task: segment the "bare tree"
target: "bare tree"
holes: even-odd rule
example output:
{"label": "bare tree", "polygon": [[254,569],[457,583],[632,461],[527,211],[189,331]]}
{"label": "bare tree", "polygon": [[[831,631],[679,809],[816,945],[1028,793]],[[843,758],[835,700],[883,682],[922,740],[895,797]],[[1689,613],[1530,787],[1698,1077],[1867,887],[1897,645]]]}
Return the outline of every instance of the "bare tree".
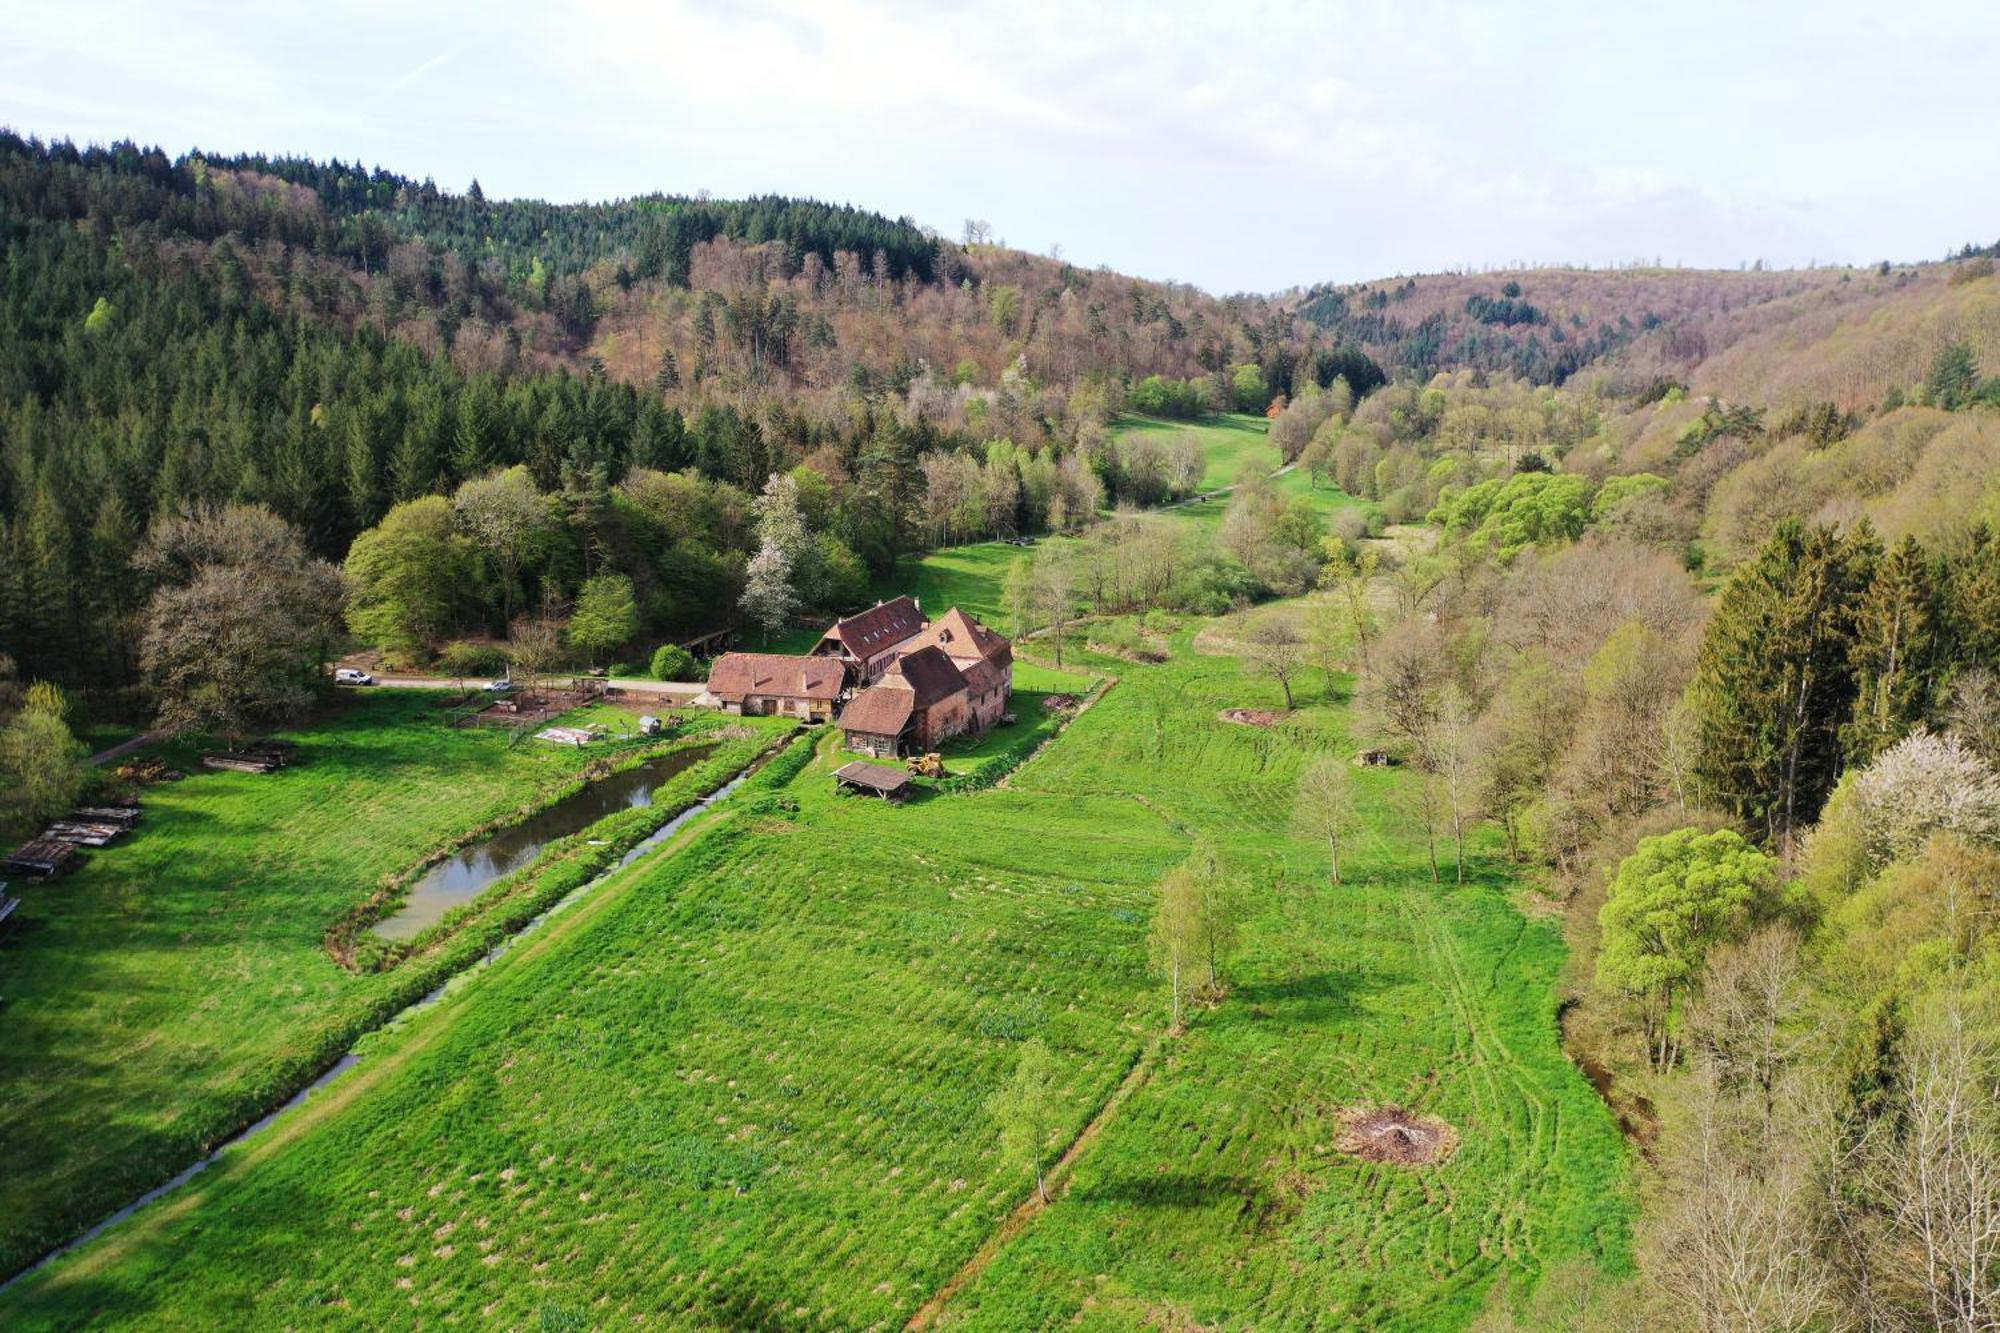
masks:
{"label": "bare tree", "polygon": [[1451,825],[1454,845],[1456,883],[1464,884],[1466,876],[1465,828],[1467,808],[1472,799],[1474,750],[1472,706],[1465,694],[1454,684],[1447,684],[1441,693],[1430,749],[1431,763],[1437,775]]}
{"label": "bare tree", "polygon": [[1353,788],[1352,765],[1336,756],[1328,754],[1316,757],[1306,765],[1301,775],[1294,811],[1294,826],[1306,836],[1324,840],[1329,854],[1330,878],[1334,885],[1342,884],[1341,845],[1344,838],[1355,825],[1358,817]]}
{"label": "bare tree", "polygon": [[1307,662],[1307,643],[1294,616],[1287,613],[1269,613],[1251,625],[1244,660],[1253,673],[1275,679],[1282,687],[1287,711],[1294,707],[1293,684]]}
{"label": "bare tree", "polygon": [[1692,1079],[1685,1114],[1661,1150],[1662,1178],[1640,1242],[1643,1265],[1672,1322],[1699,1329],[1748,1333],[1845,1327],[1834,1301],[1831,1276],[1822,1262],[1814,1218],[1816,1199],[1812,1162],[1800,1135],[1763,1133],[1759,1117],[1722,1089],[1712,1071],[1702,1070]]}
{"label": "bare tree", "polygon": [[1901,1091],[1907,1102],[1907,1131],[1894,1152],[1893,1186],[1887,1193],[1892,1227],[1915,1261],[1907,1276],[1916,1286],[1932,1327],[1972,1333],[2000,1328],[2000,1100],[1996,1100],[1996,1058],[2000,1056],[1989,1025],[1974,1020],[1963,997],[1953,992],[1934,1002],[1915,1030],[1906,1059]]}

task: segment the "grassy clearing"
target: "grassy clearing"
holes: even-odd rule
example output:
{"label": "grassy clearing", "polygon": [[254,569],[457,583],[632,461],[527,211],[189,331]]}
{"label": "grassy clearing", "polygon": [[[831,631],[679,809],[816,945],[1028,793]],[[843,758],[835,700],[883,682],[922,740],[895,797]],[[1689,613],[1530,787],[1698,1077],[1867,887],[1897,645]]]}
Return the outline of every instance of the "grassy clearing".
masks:
{"label": "grassy clearing", "polygon": [[[1251,879],[1256,907],[1224,1001],[1170,1047],[1078,1160],[1072,1186],[945,1305],[942,1326],[1452,1327],[1466,1322],[1492,1283],[1576,1254],[1627,1263],[1626,1156],[1608,1114],[1558,1050],[1553,991],[1562,948],[1554,927],[1519,915],[1496,847],[1481,844],[1471,885],[1432,887],[1398,802],[1403,773],[1360,773],[1375,833],[1353,852],[1349,886],[1327,887],[1317,849],[1290,836],[1287,818],[1299,765],[1314,752],[1347,744],[1341,682],[1274,730],[1218,722],[1222,706],[1275,707],[1275,687],[1192,650],[1188,630],[1162,666],[1114,665],[1121,681],[1000,790],[920,796],[903,809],[831,793],[834,735],[782,789],[737,799],[738,812],[605,886],[569,919],[466,984],[436,1011],[372,1042],[352,1088],[233,1153],[179,1196],[0,1298],[0,1319],[40,1328],[85,1316],[165,1325],[482,1320],[512,1326],[610,1326],[643,1316],[693,1326],[895,1327],[952,1277],[1029,1190],[1001,1164],[984,1105],[1030,1034],[1047,1040],[1061,1063],[1066,1137],[1092,1119],[1163,1026],[1162,996],[1143,971],[1153,883],[1203,832]],[[1333,1151],[1341,1106],[1390,1099],[1452,1122],[1462,1143],[1451,1162],[1419,1172],[1356,1164]]]}
{"label": "grassy clearing", "polygon": [[[901,563],[890,577],[878,581],[872,595],[884,599],[904,593],[914,594],[932,614],[957,605],[986,623],[1006,631],[1011,620],[1004,601],[1005,574],[1014,562],[1031,554],[1029,549],[995,541],[946,548]],[[1267,474],[1279,466],[1278,454],[1266,437],[1267,421],[1257,416],[1233,414],[1194,421],[1178,421],[1132,415],[1121,416],[1112,425],[1119,438],[1151,437],[1163,444],[1179,435],[1192,434],[1200,440],[1209,465],[1200,485],[1205,491],[1235,484],[1247,465]],[[751,635],[745,646],[758,651],[805,653],[819,640],[820,627],[804,627],[773,636],[768,646]],[[1220,499],[1201,505],[1190,505],[1168,511],[1200,521],[1219,522],[1226,501]],[[1324,487],[1316,494],[1331,508],[1364,503]],[[1288,494],[1307,490],[1304,476],[1279,478]]]}
{"label": "grassy clearing", "polygon": [[1199,485],[1204,491],[1234,485],[1247,467],[1265,475],[1279,467],[1280,460],[1276,448],[1268,440],[1268,422],[1262,416],[1232,413],[1187,421],[1127,415],[1115,419],[1112,430],[1120,439],[1149,438],[1163,445],[1180,436],[1192,435],[1200,441],[1208,467]]}
{"label": "grassy clearing", "polygon": [[[193,776],[146,792],[144,821],[128,844],[96,853],[83,869],[55,885],[27,887],[0,959],[0,1158],[16,1165],[0,1175],[0,1273],[14,1269],[191,1161],[216,1140],[265,1110],[340,1048],[341,1041],[453,959],[437,956],[386,974],[356,975],[334,964],[322,946],[327,928],[383,882],[468,830],[543,803],[574,781],[593,754],[530,742],[510,748],[503,730],[446,728],[430,693],[385,691],[354,697],[324,723],[296,732],[303,763],[270,776],[203,772],[188,751],[168,751]],[[605,709],[600,720],[629,723],[630,716]]]}

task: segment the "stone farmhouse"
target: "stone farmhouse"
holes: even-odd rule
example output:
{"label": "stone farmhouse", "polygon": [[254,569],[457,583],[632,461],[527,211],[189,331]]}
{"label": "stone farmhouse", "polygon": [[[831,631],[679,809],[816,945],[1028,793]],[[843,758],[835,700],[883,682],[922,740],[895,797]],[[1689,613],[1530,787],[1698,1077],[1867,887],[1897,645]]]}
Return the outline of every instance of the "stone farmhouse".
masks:
{"label": "stone farmhouse", "polygon": [[952,736],[982,734],[1001,720],[1011,697],[1013,662],[1010,641],[956,607],[927,622],[916,599],[904,595],[838,621],[807,655],[731,653],[715,660],[706,701],[733,714],[793,716],[812,721],[838,720],[850,748],[880,758],[931,750]]}

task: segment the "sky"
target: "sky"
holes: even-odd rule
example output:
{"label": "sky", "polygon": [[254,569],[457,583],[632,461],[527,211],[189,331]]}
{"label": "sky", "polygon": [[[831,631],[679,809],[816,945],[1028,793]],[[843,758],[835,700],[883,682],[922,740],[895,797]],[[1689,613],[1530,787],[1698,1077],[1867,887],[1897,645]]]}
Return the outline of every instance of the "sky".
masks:
{"label": "sky", "polygon": [[38,137],[357,159],[460,191],[477,177],[488,196],[591,201],[654,192],[814,196],[906,216],[955,238],[971,217],[1014,246],[1223,293],[1512,264],[1653,262],[1718,267],[1927,259],[2000,233],[2000,2],[1733,0],[1464,3],[1243,0],[1221,4],[839,0],[548,0],[541,4],[342,0],[305,3],[0,2],[0,124]]}

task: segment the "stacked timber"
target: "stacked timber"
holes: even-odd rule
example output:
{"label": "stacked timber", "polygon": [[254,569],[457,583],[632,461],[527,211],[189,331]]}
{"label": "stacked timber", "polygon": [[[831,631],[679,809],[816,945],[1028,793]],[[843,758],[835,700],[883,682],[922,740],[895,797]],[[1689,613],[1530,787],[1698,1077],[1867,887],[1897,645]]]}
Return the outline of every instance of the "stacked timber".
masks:
{"label": "stacked timber", "polygon": [[69,819],[73,821],[115,824],[120,828],[129,831],[140,819],[140,809],[135,803],[106,806],[95,806],[79,807],[70,813]]}
{"label": "stacked timber", "polygon": [[250,743],[239,749],[204,753],[201,757],[202,766],[212,769],[263,774],[267,774],[287,766],[293,759],[296,743],[282,740],[263,740]]}

